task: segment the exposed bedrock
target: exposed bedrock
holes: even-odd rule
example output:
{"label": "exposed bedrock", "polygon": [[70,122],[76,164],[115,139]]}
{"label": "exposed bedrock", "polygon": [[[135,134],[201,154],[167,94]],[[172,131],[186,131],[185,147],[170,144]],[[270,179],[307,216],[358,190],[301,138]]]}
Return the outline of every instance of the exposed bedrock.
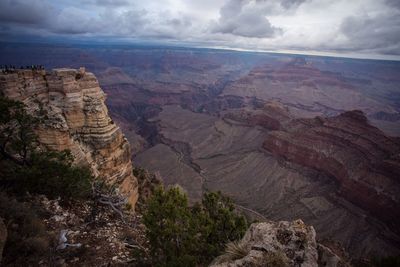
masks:
{"label": "exposed bedrock", "polygon": [[4,74],[0,76],[0,92],[10,98],[24,102],[31,113],[41,117],[45,121],[39,125],[37,132],[40,143],[49,149],[60,150],[68,149],[73,153],[76,163],[89,166],[95,176],[101,177],[110,183],[119,185],[120,191],[127,196],[130,204],[134,206],[137,199],[137,181],[132,172],[130,146],[120,129],[109,116],[105,102],[105,95],[99,85],[95,76],[82,68],[78,70],[72,69],[55,69],[51,72],[26,70],[20,70],[10,74]]}
{"label": "exposed bedrock", "polygon": [[350,111],[332,118],[322,118],[295,120],[284,130],[270,132],[262,146],[275,155],[280,156],[295,163],[321,171],[334,179],[339,185],[339,194],[349,201],[369,212],[385,222],[394,231],[399,233],[400,225],[400,160],[399,156],[400,150],[400,143],[398,139],[386,137],[380,130],[368,124],[367,119],[361,111]]}
{"label": "exposed bedrock", "polygon": [[[337,255],[328,248],[316,242],[316,233],[313,227],[305,225],[302,220],[296,220],[291,222],[286,221],[254,223],[250,226],[242,240],[239,241],[236,247],[243,253],[234,255],[225,254],[215,259],[211,266],[216,267],[239,267],[252,266],[256,267],[273,266],[300,266],[309,267],[328,266],[330,267],[349,266],[346,261]],[[230,250],[235,253],[235,248]]]}

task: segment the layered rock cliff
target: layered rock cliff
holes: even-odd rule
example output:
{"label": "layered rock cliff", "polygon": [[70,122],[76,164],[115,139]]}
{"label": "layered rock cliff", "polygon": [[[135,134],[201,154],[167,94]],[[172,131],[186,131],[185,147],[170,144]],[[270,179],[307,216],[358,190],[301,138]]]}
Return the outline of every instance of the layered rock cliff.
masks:
{"label": "layered rock cliff", "polygon": [[349,111],[335,117],[329,118],[302,119],[292,120],[285,129],[270,132],[265,141],[263,147],[274,154],[301,165],[318,170],[333,178],[339,187],[339,194],[346,199],[367,211],[383,221],[394,231],[399,233],[400,219],[400,187],[399,183],[400,171],[400,142],[398,138],[391,138],[386,136],[378,129],[370,125],[364,114],[360,111]]}
{"label": "layered rock cliff", "polygon": [[49,72],[42,70],[18,70],[12,73],[0,74],[0,93],[11,99],[22,101],[26,104],[26,108],[34,115],[40,117],[43,121],[36,130],[41,145],[49,149],[58,150],[70,149],[75,158],[76,164],[86,165],[90,167],[95,176],[105,179],[108,183],[118,185],[121,193],[126,195],[130,204],[134,207],[138,197],[137,188],[137,181],[132,172],[130,146],[120,129],[109,116],[105,102],[105,96],[95,76],[82,68],[78,70],[72,69],[55,69]]}

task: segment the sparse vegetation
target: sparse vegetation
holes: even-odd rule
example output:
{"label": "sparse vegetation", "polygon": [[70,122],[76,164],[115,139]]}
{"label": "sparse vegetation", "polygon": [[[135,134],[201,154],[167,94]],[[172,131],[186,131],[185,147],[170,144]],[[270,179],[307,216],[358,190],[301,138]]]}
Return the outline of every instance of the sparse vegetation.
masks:
{"label": "sparse vegetation", "polygon": [[220,263],[234,261],[238,259],[240,259],[246,256],[249,252],[249,248],[245,246],[242,242],[238,241],[234,241],[227,244],[224,252],[225,253],[218,257],[214,260],[214,263]]}

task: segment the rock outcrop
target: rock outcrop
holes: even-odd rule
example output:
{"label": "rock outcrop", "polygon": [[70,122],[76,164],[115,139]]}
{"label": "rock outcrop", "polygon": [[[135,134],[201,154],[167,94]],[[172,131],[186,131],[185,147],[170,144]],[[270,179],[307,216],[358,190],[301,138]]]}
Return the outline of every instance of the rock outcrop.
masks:
{"label": "rock outcrop", "polygon": [[293,120],[284,130],[270,132],[264,144],[264,148],[276,155],[298,164],[318,170],[333,178],[339,184],[339,194],[346,199],[374,215],[383,221],[394,231],[400,232],[400,187],[399,183],[400,171],[400,139],[387,137],[378,129],[370,125],[364,114],[360,111],[350,111],[331,118],[322,118]]}
{"label": "rock outcrop", "polygon": [[126,195],[130,204],[134,207],[138,197],[137,188],[137,181],[132,172],[130,146],[120,129],[109,116],[107,108],[104,103],[105,95],[99,86],[97,79],[92,73],[86,72],[84,68],[77,69],[55,69],[49,73],[43,70],[18,70],[13,73],[0,74],[0,93],[11,99],[22,101],[31,113],[41,117],[43,121],[36,130],[41,144],[48,149],[59,150],[69,149],[74,156],[77,164],[89,166],[95,176],[103,178],[109,183],[118,185],[121,193]]}
{"label": "rock outcrop", "polygon": [[308,267],[327,266],[331,267],[342,266],[346,266],[345,261],[334,253],[329,249],[317,243],[315,229],[311,226],[307,226],[300,220],[296,220],[291,222],[286,221],[274,222],[265,222],[252,224],[241,241],[234,246],[228,246],[225,254],[217,258],[211,266],[214,267],[220,267],[269,266],[279,267],[288,266],[297,266]]}

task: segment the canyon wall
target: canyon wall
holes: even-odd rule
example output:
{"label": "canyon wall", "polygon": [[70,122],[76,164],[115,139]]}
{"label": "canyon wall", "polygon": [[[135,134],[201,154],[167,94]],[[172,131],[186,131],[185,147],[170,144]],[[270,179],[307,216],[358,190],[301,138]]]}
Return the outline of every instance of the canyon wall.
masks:
{"label": "canyon wall", "polygon": [[58,150],[69,149],[74,156],[76,164],[89,166],[95,176],[104,179],[110,184],[118,185],[120,192],[126,196],[133,208],[138,198],[137,187],[137,181],[132,172],[131,155],[129,143],[122,133],[120,129],[109,116],[105,101],[105,95],[93,73],[86,72],[83,67],[78,70],[72,69],[55,69],[49,72],[42,70],[18,70],[12,73],[0,74],[0,93],[11,99],[22,101],[30,113],[41,118],[43,122],[36,130],[40,144],[49,149]]}
{"label": "canyon wall", "polygon": [[370,125],[363,112],[355,110],[346,112],[338,116],[329,118],[301,119],[293,120],[286,128],[279,131],[271,131],[268,135],[263,147],[277,156],[281,156],[288,160],[320,171],[333,178],[339,186],[339,194],[348,200],[386,222],[391,229],[399,234],[400,218],[400,189],[399,185],[400,165],[400,142],[398,138],[387,137],[378,129]]}

